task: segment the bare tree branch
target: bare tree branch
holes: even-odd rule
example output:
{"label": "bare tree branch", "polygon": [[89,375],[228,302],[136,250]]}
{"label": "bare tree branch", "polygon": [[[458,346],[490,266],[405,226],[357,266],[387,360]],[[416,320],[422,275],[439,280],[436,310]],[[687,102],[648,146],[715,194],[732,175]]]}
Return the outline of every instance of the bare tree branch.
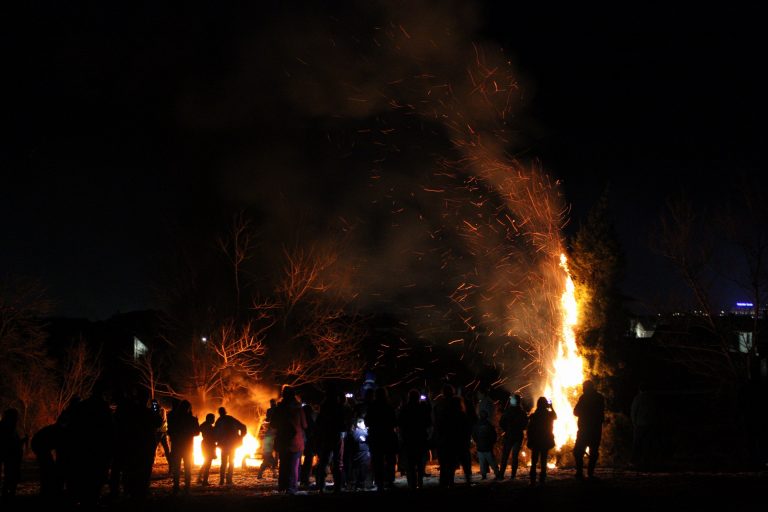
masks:
{"label": "bare tree branch", "polygon": [[84,340],[80,338],[77,343],[68,348],[61,371],[61,384],[57,393],[56,406],[56,416],[58,417],[74,397],[84,397],[89,396],[94,385],[101,374],[101,360],[100,351],[93,355]]}
{"label": "bare tree branch", "polygon": [[243,264],[252,257],[251,253],[253,242],[253,235],[250,224],[250,220],[245,217],[242,211],[234,216],[230,230],[227,237],[219,238],[218,245],[228,259],[233,275],[233,282],[236,295],[235,307],[239,310],[241,295],[241,273]]}

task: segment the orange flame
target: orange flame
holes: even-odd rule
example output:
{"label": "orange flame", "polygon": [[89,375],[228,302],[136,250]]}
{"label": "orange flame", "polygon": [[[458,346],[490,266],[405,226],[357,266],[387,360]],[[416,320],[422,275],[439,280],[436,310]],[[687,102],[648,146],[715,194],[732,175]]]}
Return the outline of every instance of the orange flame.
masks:
{"label": "orange flame", "polygon": [[561,298],[563,316],[562,331],[551,366],[544,393],[548,397],[552,399],[552,405],[558,416],[554,426],[555,441],[557,449],[567,443],[575,440],[577,429],[577,422],[573,414],[573,408],[578,397],[579,388],[584,379],[583,360],[578,352],[575,336],[574,329],[578,321],[578,306],[575,296],[575,287],[568,268],[566,255],[560,254],[560,267],[565,271],[565,290]]}
{"label": "orange flame", "polygon": [[[252,467],[258,467],[261,463],[261,458],[257,458],[256,454],[260,444],[257,438],[249,432],[243,438],[243,445],[236,449],[234,461],[236,467],[242,467],[245,461],[245,466]],[[203,436],[199,435],[194,438],[194,465],[201,466],[204,461],[201,444]],[[217,458],[213,460],[212,467],[220,466],[221,460],[221,450],[216,448]]]}

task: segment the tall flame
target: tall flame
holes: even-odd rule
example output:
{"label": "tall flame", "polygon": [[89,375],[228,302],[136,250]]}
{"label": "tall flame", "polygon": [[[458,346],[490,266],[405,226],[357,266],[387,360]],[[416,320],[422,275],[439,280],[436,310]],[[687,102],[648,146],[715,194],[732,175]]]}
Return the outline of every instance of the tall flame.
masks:
{"label": "tall flame", "polygon": [[565,290],[561,298],[563,316],[561,337],[558,341],[549,376],[545,388],[544,395],[551,399],[553,407],[559,417],[554,426],[555,442],[558,449],[568,442],[575,440],[577,429],[577,422],[573,414],[573,408],[578,397],[580,386],[584,379],[583,360],[578,353],[575,336],[574,329],[578,321],[578,307],[575,297],[575,287],[568,268],[566,255],[560,254],[560,267],[565,271]]}

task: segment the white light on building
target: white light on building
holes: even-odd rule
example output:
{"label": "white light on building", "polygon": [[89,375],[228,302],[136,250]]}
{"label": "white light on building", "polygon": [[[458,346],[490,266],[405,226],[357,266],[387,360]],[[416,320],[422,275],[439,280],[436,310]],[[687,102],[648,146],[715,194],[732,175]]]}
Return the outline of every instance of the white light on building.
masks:
{"label": "white light on building", "polygon": [[753,346],[753,332],[738,332],[738,342],[739,352],[744,353],[748,353],[752,350]]}
{"label": "white light on building", "polygon": [[148,352],[148,347],[140,340],[134,336],[133,341],[133,357],[135,361],[140,357],[144,355]]}

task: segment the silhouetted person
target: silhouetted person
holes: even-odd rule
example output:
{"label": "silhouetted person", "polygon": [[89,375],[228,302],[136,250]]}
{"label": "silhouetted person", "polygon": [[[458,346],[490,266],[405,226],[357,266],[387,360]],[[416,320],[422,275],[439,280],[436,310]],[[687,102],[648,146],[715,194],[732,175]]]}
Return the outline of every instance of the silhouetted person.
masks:
{"label": "silhouetted person", "polygon": [[298,493],[299,471],[300,460],[304,447],[304,431],[307,425],[304,413],[301,404],[296,398],[293,387],[285,386],[282,392],[282,399],[275,410],[272,421],[276,429],[275,446],[279,457],[278,480],[278,491],[294,494]]}
{"label": "silhouetted person", "polygon": [[554,433],[554,422],[558,417],[552,406],[546,398],[542,396],[537,401],[536,408],[534,412],[530,415],[527,429],[528,433],[527,445],[531,452],[530,484],[535,486],[536,480],[536,466],[539,465],[540,471],[539,482],[544,485],[546,478],[548,451],[555,446]]}
{"label": "silhouetted person", "polygon": [[[128,441],[128,411],[131,407],[130,401],[124,394],[122,390],[118,388],[113,394],[112,401],[114,409],[112,414],[113,434],[111,442],[112,448],[112,459],[110,465],[108,484],[109,486],[109,496],[110,500],[117,499],[120,495],[126,473],[126,465],[128,458],[128,452],[130,448]],[[67,466],[64,462],[65,451],[60,450],[59,464],[63,468]],[[64,424],[64,413],[58,418],[58,423]]]}
{"label": "silhouetted person", "polygon": [[472,437],[476,444],[477,456],[480,468],[481,479],[486,480],[489,468],[493,470],[495,478],[500,480],[500,471],[496,463],[494,453],[494,449],[497,438],[496,428],[488,421],[488,413],[485,409],[480,409],[479,414],[479,419],[473,428]]}
{"label": "silhouetted person", "polygon": [[347,412],[342,395],[334,385],[328,384],[325,391],[325,398],[321,404],[316,423],[318,450],[318,464],[316,470],[316,484],[321,493],[325,491],[326,471],[330,462],[334,483],[334,492],[340,492],[344,484],[344,457],[345,439],[348,429],[347,421]]}
{"label": "silhouetted person", "polygon": [[369,477],[371,462],[370,448],[368,441],[368,429],[365,423],[365,419],[361,417],[355,419],[355,424],[352,428],[348,437],[348,442],[345,447],[345,453],[350,452],[349,462],[350,466],[349,475],[347,479],[348,485],[352,486],[356,489],[362,489],[366,488]]}
{"label": "silhouetted person", "polygon": [[277,460],[275,457],[275,451],[274,446],[276,430],[273,421],[275,411],[277,407],[277,401],[274,399],[270,399],[270,407],[267,409],[263,426],[264,432],[262,440],[262,445],[263,459],[257,474],[257,478],[262,478],[265,470],[269,469],[273,471],[277,470]]}
{"label": "silhouetted person", "polygon": [[426,400],[422,401],[420,393],[415,389],[411,389],[408,394],[407,400],[400,410],[398,421],[399,429],[403,443],[403,453],[405,457],[405,469],[408,485],[410,489],[422,488],[424,479],[426,456],[428,449],[429,430],[432,424],[430,407]]}
{"label": "silhouetted person", "polygon": [[487,420],[490,424],[495,426],[496,422],[495,413],[496,415],[496,407],[494,402],[490,395],[490,390],[486,385],[477,390],[477,404],[475,408],[475,415],[479,418],[481,411],[486,411]]}
{"label": "silhouetted person", "polygon": [[146,498],[149,492],[153,464],[156,448],[156,432],[162,421],[161,417],[150,408],[149,393],[146,389],[139,387],[134,389],[131,396],[118,402],[115,414],[115,445],[120,461],[119,465],[113,464],[110,480],[111,494],[113,498],[118,496],[121,480],[125,492],[131,499],[142,500]]}
{"label": "silhouetted person", "polygon": [[515,394],[510,397],[509,402],[500,419],[500,426],[503,431],[504,436],[500,466],[500,478],[503,480],[509,458],[511,453],[511,478],[514,479],[518,470],[519,456],[523,440],[523,434],[528,422],[528,417],[522,406],[522,399],[519,394]]}
{"label": "silhouetted person", "polygon": [[72,411],[81,400],[80,396],[74,394],[60,414],[56,421],[60,426],[62,430],[56,459],[61,473],[62,486],[66,487],[67,478],[66,475],[66,470],[71,467],[71,456],[68,439],[68,429],[72,415]]}
{"label": "silhouetted person", "polygon": [[213,413],[208,413],[203,422],[199,425],[199,429],[202,436],[201,445],[201,450],[203,457],[203,461],[198,476],[198,483],[204,486],[208,486],[210,470],[212,462],[216,457],[216,445],[217,445],[214,428],[215,416]]}
{"label": "silhouetted person", "polygon": [[18,410],[14,408],[9,408],[4,411],[0,420],[0,476],[2,479],[1,495],[4,500],[10,499],[15,496],[17,487],[20,480],[23,454],[23,449],[26,439],[20,436],[17,429],[19,416]]}
{"label": "silhouetted person", "polygon": [[393,486],[395,478],[396,458],[398,441],[396,433],[397,421],[395,410],[390,403],[386,388],[380,387],[376,389],[374,401],[368,406],[365,421],[368,428],[368,439],[371,455],[371,463],[377,488],[382,491]]}
{"label": "silhouetted person", "polygon": [[236,448],[242,445],[242,439],[247,432],[246,426],[236,418],[227,414],[226,410],[223,406],[218,408],[219,417],[214,426],[216,440],[221,451],[221,460],[219,485],[231,485],[233,484],[234,463],[234,456]]}
{"label": "silhouetted person", "polygon": [[433,437],[440,467],[439,483],[440,487],[453,487],[456,467],[458,463],[458,446],[464,442],[463,436],[465,417],[461,409],[461,404],[456,398],[454,389],[451,385],[446,383],[442,389],[442,394],[435,400],[433,409],[434,423]]}
{"label": "silhouetted person", "polygon": [[200,431],[197,417],[193,415],[190,402],[183,399],[168,415],[168,436],[170,440],[171,454],[171,472],[173,476],[173,493],[177,494],[179,490],[181,465],[184,464],[184,492],[188,493],[191,481],[191,475],[194,453],[194,438]]}
{"label": "silhouetted person", "polygon": [[644,385],[641,385],[637,394],[634,398],[631,405],[631,419],[633,427],[633,440],[631,461],[634,466],[639,469],[647,469],[652,465],[653,453],[653,441],[655,434],[654,430],[657,420],[657,410],[655,399],[647,390]]}
{"label": "silhouetted person", "polygon": [[103,396],[103,388],[98,385],[93,388],[91,395],[73,406],[64,435],[64,441],[70,454],[65,472],[68,492],[70,492],[75,504],[86,508],[95,506],[101,494],[102,487],[107,483],[112,454],[113,428],[112,413],[108,403]]}
{"label": "silhouetted person", "polygon": [[311,404],[307,403],[302,406],[307,424],[304,434],[304,438],[305,444],[303,454],[304,459],[300,469],[300,484],[305,487],[309,487],[309,478],[312,471],[313,461],[317,453],[316,424],[317,413],[314,410]]}
{"label": "silhouetted person", "polygon": [[592,380],[585,380],[582,386],[583,392],[576,405],[573,412],[578,419],[578,429],[574,449],[574,453],[576,469],[576,478],[583,479],[583,459],[586,449],[589,448],[588,477],[593,479],[595,467],[598,459],[604,417],[605,399],[596,389]]}
{"label": "silhouetted person", "polygon": [[43,427],[34,434],[31,440],[31,448],[36,458],[39,467],[40,475],[40,491],[43,498],[50,502],[61,495],[63,488],[61,470],[57,460],[62,440],[62,427],[58,422]]}
{"label": "silhouetted person", "polygon": [[453,398],[457,401],[459,409],[461,413],[461,419],[458,425],[459,440],[456,453],[457,461],[463,472],[466,484],[471,486],[472,464],[471,452],[472,434],[472,429],[477,420],[477,416],[475,415],[476,407],[474,406],[470,397],[458,395]]}
{"label": "silhouetted person", "polygon": [[[115,407],[113,414],[113,432],[112,449],[113,453],[109,478],[109,497],[114,500],[119,497],[123,488],[130,478],[130,459],[135,456],[131,453],[135,448],[135,444],[131,442],[134,438],[132,430],[134,423],[131,418],[132,413],[135,409],[132,398],[126,396],[119,388],[113,395],[113,400]],[[59,423],[63,423],[64,413],[59,417]],[[62,460],[60,457],[60,465],[66,467]]]}
{"label": "silhouetted person", "polygon": [[[169,465],[169,472],[171,464],[170,451],[170,447],[168,441],[168,431],[167,412],[165,408],[159,406],[158,403],[156,413],[161,417],[161,425],[156,431],[156,447],[158,443],[162,448],[164,456]],[[153,401],[153,406],[158,402]]]}

